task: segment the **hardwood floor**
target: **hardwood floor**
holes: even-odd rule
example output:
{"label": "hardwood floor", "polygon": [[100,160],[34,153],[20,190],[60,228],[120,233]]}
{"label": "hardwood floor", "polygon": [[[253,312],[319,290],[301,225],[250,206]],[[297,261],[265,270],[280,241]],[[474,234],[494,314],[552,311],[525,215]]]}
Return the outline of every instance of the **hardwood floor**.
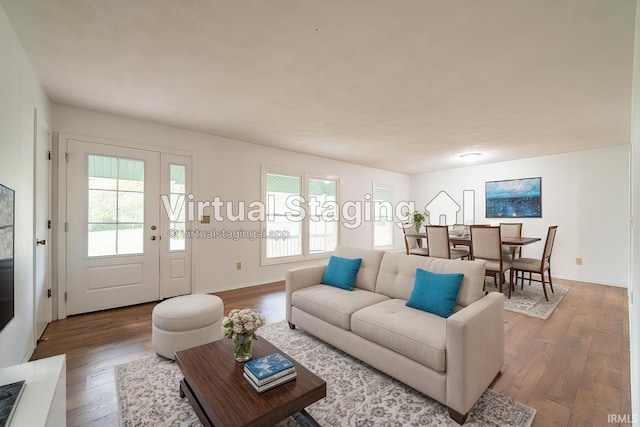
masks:
{"label": "hardwood floor", "polygon": [[[554,280],[572,288],[547,321],[505,311],[506,329],[505,365],[501,375],[492,387],[496,391],[503,392],[515,400],[537,409],[533,426],[615,426],[621,424],[609,423],[609,414],[622,415],[631,413],[630,393],[628,313],[626,289],[578,282]],[[118,426],[114,373],[114,366],[152,354],[151,343],[151,312],[156,302],[76,316],[50,323],[31,360],[67,353],[67,426]],[[262,312],[268,322],[277,322],[285,318],[285,298],[283,281],[261,286],[217,293],[225,302],[225,313],[233,308],[253,308]]]}

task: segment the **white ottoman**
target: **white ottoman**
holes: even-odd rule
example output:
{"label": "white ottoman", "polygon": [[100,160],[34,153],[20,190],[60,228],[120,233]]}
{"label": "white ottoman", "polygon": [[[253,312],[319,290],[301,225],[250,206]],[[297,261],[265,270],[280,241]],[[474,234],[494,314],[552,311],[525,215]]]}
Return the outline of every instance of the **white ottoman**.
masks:
{"label": "white ottoman", "polygon": [[194,294],[192,295],[180,296],[166,300],[156,305],[152,312],[152,346],[159,355],[171,359],[175,359],[175,352],[217,340],[223,338],[222,324],[224,309],[223,301],[218,296],[203,294]]}

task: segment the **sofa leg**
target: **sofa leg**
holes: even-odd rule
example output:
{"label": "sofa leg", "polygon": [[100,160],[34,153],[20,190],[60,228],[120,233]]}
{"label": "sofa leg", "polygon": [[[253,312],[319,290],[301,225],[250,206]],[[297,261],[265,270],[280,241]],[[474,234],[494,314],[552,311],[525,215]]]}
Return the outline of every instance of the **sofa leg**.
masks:
{"label": "sofa leg", "polygon": [[494,378],[488,387],[489,388],[493,388],[495,384],[501,376],[501,371],[499,371],[497,375]]}
{"label": "sofa leg", "polygon": [[296,328],[295,324],[294,324],[290,322],[288,322],[289,328],[293,330]]}
{"label": "sofa leg", "polygon": [[467,419],[468,413],[468,412],[465,414],[461,414],[451,408],[448,408],[450,418],[454,420],[457,423],[461,425],[465,423]]}

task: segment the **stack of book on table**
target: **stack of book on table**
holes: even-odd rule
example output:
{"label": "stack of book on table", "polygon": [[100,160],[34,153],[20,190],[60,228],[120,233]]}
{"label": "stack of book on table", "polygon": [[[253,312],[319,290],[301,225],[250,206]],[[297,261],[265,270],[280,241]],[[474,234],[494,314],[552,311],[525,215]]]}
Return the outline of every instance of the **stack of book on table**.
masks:
{"label": "stack of book on table", "polygon": [[295,369],[295,365],[288,359],[279,353],[274,353],[267,356],[262,357],[245,363],[243,376],[252,387],[259,393],[266,391],[296,378],[297,374]]}

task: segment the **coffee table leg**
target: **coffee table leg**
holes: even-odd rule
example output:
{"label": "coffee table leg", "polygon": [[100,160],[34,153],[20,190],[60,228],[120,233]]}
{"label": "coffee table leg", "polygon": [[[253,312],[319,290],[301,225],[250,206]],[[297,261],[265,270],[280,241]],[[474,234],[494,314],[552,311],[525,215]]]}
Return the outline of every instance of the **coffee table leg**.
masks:
{"label": "coffee table leg", "polygon": [[186,395],[183,389],[184,380],[180,382],[179,390],[179,394],[180,398],[184,398]]}
{"label": "coffee table leg", "polygon": [[303,410],[297,412],[292,415],[297,424],[302,427],[321,427],[317,422],[307,411],[303,409]]}
{"label": "coffee table leg", "polygon": [[186,381],[186,379],[182,379],[180,383],[180,396],[184,395],[186,396],[194,411],[203,425],[205,427],[213,427],[212,421],[208,418],[200,404],[193,393],[189,385]]}

